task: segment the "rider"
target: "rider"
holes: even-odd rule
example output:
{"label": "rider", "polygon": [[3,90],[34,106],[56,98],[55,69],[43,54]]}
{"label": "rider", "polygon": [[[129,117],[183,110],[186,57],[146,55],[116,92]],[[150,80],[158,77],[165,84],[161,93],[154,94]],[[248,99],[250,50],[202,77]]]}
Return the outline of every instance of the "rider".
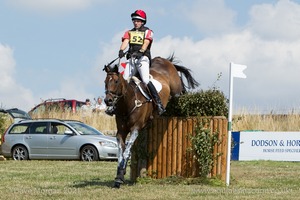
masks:
{"label": "rider", "polygon": [[[122,38],[122,43],[120,47],[119,54],[119,59],[125,56],[124,50],[125,50],[129,44],[129,47],[126,58],[128,59],[125,70],[124,74],[124,78],[127,79],[132,76],[136,74],[135,64],[142,80],[147,86],[154,100],[157,105],[159,116],[165,112],[165,108],[163,106],[157,91],[153,84],[149,79],[149,75],[150,71],[149,69],[149,65],[151,58],[151,53],[150,51],[153,39],[153,32],[149,28],[144,26],[147,21],[146,13],[142,10],[137,10],[131,14],[131,18],[134,26],[134,28],[125,32],[124,36]],[[133,57],[135,59],[129,59]]]}

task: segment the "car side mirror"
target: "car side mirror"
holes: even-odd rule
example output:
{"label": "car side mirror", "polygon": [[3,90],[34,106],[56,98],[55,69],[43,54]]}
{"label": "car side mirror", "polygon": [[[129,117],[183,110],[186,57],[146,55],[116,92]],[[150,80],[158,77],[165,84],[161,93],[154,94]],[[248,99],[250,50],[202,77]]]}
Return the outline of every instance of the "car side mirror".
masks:
{"label": "car side mirror", "polygon": [[66,135],[74,135],[74,134],[71,130],[67,130],[63,133]]}

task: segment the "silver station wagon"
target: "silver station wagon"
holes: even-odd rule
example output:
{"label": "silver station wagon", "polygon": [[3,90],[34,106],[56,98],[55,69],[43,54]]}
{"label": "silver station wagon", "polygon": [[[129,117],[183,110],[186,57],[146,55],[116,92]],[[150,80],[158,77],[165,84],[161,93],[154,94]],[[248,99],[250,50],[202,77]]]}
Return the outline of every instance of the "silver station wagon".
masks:
{"label": "silver station wagon", "polygon": [[107,160],[113,160],[117,159],[118,153],[117,142],[115,137],[106,136],[99,131],[92,127],[79,121],[50,119],[40,119],[36,120],[21,120],[12,124],[6,131],[2,137],[2,143],[1,147],[2,153],[5,157],[13,158],[15,160],[42,159],[53,159],[76,160],[88,161]]}

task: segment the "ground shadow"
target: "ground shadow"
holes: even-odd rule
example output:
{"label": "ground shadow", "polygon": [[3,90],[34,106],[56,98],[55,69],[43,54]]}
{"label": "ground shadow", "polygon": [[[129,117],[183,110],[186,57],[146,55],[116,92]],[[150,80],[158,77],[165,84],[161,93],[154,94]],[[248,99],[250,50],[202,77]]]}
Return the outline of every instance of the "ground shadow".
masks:
{"label": "ground shadow", "polygon": [[[91,186],[100,186],[112,188],[114,187],[114,180],[108,180],[110,181],[106,180],[96,179],[91,179],[93,180],[88,180],[76,182],[75,181],[73,187],[76,188],[83,188]],[[130,181],[126,181],[123,185],[130,186],[132,186],[134,183]]]}

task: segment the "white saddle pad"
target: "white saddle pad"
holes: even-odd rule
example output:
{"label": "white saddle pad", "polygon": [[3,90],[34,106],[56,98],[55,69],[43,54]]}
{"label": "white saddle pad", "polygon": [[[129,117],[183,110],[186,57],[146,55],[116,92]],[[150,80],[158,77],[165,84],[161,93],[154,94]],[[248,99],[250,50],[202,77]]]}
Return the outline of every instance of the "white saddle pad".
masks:
{"label": "white saddle pad", "polygon": [[158,81],[151,76],[153,75],[150,75],[150,81],[152,82],[156,89],[158,93],[162,90],[162,84]]}
{"label": "white saddle pad", "polygon": [[[150,80],[153,84],[155,87],[158,93],[162,90],[162,84],[158,81],[152,77],[152,76],[151,74],[149,78]],[[133,76],[132,78],[137,85],[141,82],[137,77]]]}

